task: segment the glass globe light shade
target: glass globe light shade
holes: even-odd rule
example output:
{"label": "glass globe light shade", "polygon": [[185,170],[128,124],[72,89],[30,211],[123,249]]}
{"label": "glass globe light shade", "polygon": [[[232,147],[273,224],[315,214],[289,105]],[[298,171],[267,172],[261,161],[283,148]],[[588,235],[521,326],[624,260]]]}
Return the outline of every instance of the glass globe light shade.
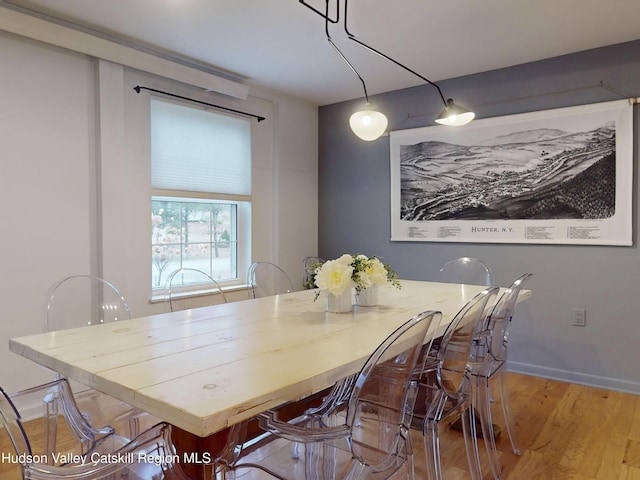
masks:
{"label": "glass globe light shade", "polygon": [[380,112],[372,110],[364,110],[354,113],[350,118],[350,125],[353,132],[361,139],[367,141],[373,141],[380,137],[386,130],[388,123],[386,116]]}

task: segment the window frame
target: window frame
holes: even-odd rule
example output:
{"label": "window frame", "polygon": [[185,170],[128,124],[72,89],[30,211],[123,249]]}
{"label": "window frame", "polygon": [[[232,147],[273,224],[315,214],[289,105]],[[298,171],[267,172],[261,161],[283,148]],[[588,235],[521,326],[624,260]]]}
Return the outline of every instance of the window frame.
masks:
{"label": "window frame", "polygon": [[[236,256],[235,260],[236,268],[236,276],[225,280],[214,278],[224,290],[246,285],[246,274],[249,265],[250,251],[250,222],[251,202],[216,198],[211,194],[205,194],[197,196],[190,191],[188,196],[175,196],[181,192],[171,191],[172,195],[167,195],[167,191],[153,188],[151,201],[164,201],[206,204],[210,203],[231,204],[235,206],[235,228]],[[196,285],[192,287],[180,287],[179,290],[185,294],[202,295],[202,289]],[[166,292],[166,285],[155,286],[152,276],[152,288],[153,296],[157,296]],[[181,260],[175,269],[186,267]],[[155,245],[152,240],[151,247]]]}
{"label": "window frame", "polygon": [[[236,205],[236,237],[237,241],[236,256],[236,277],[228,280],[216,280],[225,291],[230,291],[246,287],[247,281],[246,274],[251,261],[252,195],[192,191],[188,190],[166,189],[155,188],[151,187],[150,209],[154,200],[165,201],[204,203],[223,203]],[[238,116],[213,109],[167,98],[160,95],[150,95],[150,101],[159,100],[176,104],[183,107],[206,111],[218,115],[238,118]],[[163,297],[166,293],[166,285],[155,286],[153,278],[153,262],[151,268],[151,293],[153,298]],[[202,287],[195,284],[192,288],[186,287],[181,288],[181,296],[202,296]],[[251,134],[249,139],[251,155],[250,171],[253,171],[253,126],[251,126]],[[151,159],[151,168],[153,168],[153,159]],[[151,246],[155,245],[152,239]],[[154,226],[151,226],[151,234]]]}

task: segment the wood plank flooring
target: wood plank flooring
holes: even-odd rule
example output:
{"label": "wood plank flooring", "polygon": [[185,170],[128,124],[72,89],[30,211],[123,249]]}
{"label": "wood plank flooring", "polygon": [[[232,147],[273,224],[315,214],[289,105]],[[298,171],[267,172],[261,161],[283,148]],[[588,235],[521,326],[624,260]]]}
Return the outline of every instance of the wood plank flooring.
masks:
{"label": "wood plank flooring", "polygon": [[[503,421],[499,403],[494,404],[494,422],[502,427],[503,432],[497,442],[503,472],[506,480],[640,480],[640,396],[511,373],[509,377],[512,403],[516,417],[517,427],[522,456],[513,454]],[[462,433],[445,426],[441,433],[443,475],[445,480],[470,479]],[[426,480],[423,440],[421,432],[412,430],[412,441],[415,453],[416,479]],[[480,439],[483,479],[493,479],[487,463],[483,443]],[[246,480],[261,480],[269,477],[257,471],[244,470],[241,479]]]}
{"label": "wood plank flooring", "polygon": [[[513,454],[507,434],[504,430],[497,443],[504,475],[507,480],[640,480],[640,396],[628,394],[522,375],[510,374],[511,397],[517,424],[517,431],[522,452],[521,457]],[[450,430],[443,442],[443,450],[449,446],[462,451],[464,446],[460,433]],[[459,472],[466,468],[465,459],[447,455],[444,460],[445,469]],[[494,422],[504,427],[499,405],[494,405]],[[487,466],[483,463],[484,479],[492,478]],[[456,478],[454,474],[450,477],[446,473],[444,478]],[[420,440],[414,436],[415,444]],[[468,474],[459,478],[468,478]]]}
{"label": "wood plank flooring", "polygon": [[[512,453],[506,430],[497,441],[505,480],[640,480],[640,396],[517,374],[509,374],[510,386],[522,455],[518,457]],[[444,427],[442,438],[444,476],[446,480],[469,479],[462,433]],[[411,431],[416,457],[416,479],[426,479],[422,435],[417,431]],[[4,480],[20,479],[19,471],[9,465],[0,465],[0,477]],[[13,452],[5,433],[0,431],[0,452]],[[246,480],[268,478],[255,471],[246,470],[238,477]],[[492,479],[491,474],[484,459],[486,455],[481,444],[484,480]],[[503,426],[501,411],[495,404],[494,422]]]}

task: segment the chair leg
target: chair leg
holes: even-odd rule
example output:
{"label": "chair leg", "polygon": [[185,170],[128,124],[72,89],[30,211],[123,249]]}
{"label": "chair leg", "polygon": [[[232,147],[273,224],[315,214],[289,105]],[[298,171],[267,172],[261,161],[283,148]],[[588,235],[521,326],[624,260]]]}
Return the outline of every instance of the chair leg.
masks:
{"label": "chair leg", "polygon": [[410,432],[410,427],[406,426],[408,427],[403,427],[403,432],[402,436],[404,444],[404,449],[406,456],[406,463],[407,473],[406,478],[409,480],[415,480],[415,462],[413,448],[411,441]]}
{"label": "chair leg", "polygon": [[514,454],[521,455],[521,450],[517,438],[515,426],[515,420],[510,400],[508,381],[508,373],[505,369],[498,373],[497,379],[500,392],[503,413],[507,430]]}
{"label": "chair leg", "polygon": [[291,454],[291,458],[294,459],[299,459],[300,443],[298,442],[292,442]]}
{"label": "chair leg", "polygon": [[502,473],[495,441],[491,409],[491,391],[488,377],[481,375],[476,377],[476,390],[474,398],[475,411],[479,414],[483,438],[491,471],[495,480],[504,480]]}
{"label": "chair leg", "polygon": [[[354,459],[351,460],[350,466],[343,478],[343,480],[356,480],[361,478],[364,469],[364,465]],[[324,477],[325,479],[329,479],[329,477]],[[331,477],[334,478],[336,477]]]}
{"label": "chair leg", "polygon": [[334,449],[327,445],[322,443],[305,443],[305,480],[322,480],[335,478],[336,468],[336,453]]}
{"label": "chair leg", "polygon": [[[333,446],[323,443],[322,446],[322,454],[323,470],[320,479],[332,479],[336,478],[337,468],[337,451]],[[359,472],[358,475],[353,478],[357,478],[361,475]],[[363,470],[360,468],[360,473]]]}
{"label": "chair leg", "polygon": [[466,452],[469,466],[470,474],[472,480],[481,480],[482,478],[480,463],[476,430],[476,424],[474,410],[471,406],[462,411],[461,415],[461,419]]}
{"label": "chair leg", "polygon": [[131,415],[126,422],[127,426],[127,432],[128,438],[132,439],[136,437],[141,432],[139,419],[137,415]]}
{"label": "chair leg", "polygon": [[[216,463],[212,465],[212,474],[213,480],[231,480],[235,479],[235,470],[229,469],[227,465],[223,463]],[[206,475],[206,469],[203,465],[203,478],[207,478]]]}
{"label": "chair leg", "polygon": [[430,480],[443,480],[440,459],[440,449],[439,440],[438,423],[426,418],[423,429],[423,434],[425,453],[425,457],[427,469],[427,478]]}
{"label": "chair leg", "polygon": [[44,400],[45,412],[44,432],[45,456],[48,460],[49,464],[52,460],[52,453],[57,451],[56,447],[57,443],[58,415],[57,400],[51,395],[47,395]]}

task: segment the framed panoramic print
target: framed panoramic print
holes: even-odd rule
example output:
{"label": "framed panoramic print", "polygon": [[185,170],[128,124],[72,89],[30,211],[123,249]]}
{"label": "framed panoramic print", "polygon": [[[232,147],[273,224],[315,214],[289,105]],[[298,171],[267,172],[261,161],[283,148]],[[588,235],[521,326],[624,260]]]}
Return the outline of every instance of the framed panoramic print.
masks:
{"label": "framed panoramic print", "polygon": [[567,244],[602,245],[632,245],[633,118],[631,101],[617,101],[477,120],[463,127],[438,126],[390,132],[391,200],[391,241],[408,241]]}

